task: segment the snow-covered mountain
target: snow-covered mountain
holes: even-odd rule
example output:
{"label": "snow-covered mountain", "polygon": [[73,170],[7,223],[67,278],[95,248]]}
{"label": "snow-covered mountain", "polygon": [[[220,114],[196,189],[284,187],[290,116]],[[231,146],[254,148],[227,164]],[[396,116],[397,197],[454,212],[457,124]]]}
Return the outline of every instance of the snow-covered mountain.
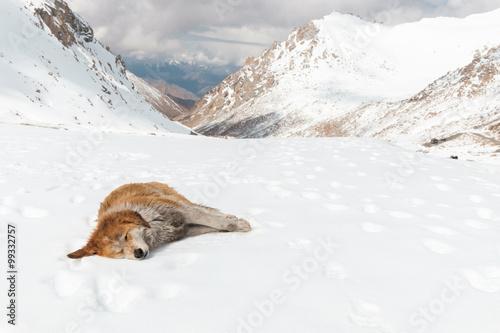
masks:
{"label": "snow-covered mountain", "polygon": [[[395,141],[400,136],[399,127],[393,126],[393,132],[385,131],[385,126],[406,122],[407,132],[420,135],[412,141],[416,144],[422,140],[431,141],[433,135],[444,137],[461,132],[489,128],[498,116],[498,95],[500,91],[497,82],[497,47],[500,43],[500,9],[492,12],[470,16],[464,19],[448,18],[425,19],[419,22],[390,26],[367,22],[351,15],[332,14],[293,31],[285,41],[276,43],[257,58],[250,58],[242,69],[230,76],[201,99],[191,112],[178,118],[185,124],[202,133],[213,135],[229,135],[241,137],[292,136],[340,136],[371,135]],[[468,116],[465,122],[454,122],[455,126],[436,126],[453,113]],[[406,110],[400,111],[401,106],[407,106]]]}
{"label": "snow-covered mountain", "polygon": [[133,84],[133,89],[146,99],[146,101],[152,105],[156,110],[162,113],[170,119],[174,118],[178,116],[187,111],[185,108],[175,102],[171,98],[132,73],[126,70],[127,79]]}
{"label": "snow-covered mountain", "polygon": [[94,129],[123,132],[165,132],[190,133],[190,130],[179,124],[173,122],[157,111],[132,89],[132,83],[127,80],[123,61],[95,39],[92,29],[85,21],[71,10],[63,0],[9,0],[0,2],[0,28],[2,32],[0,36],[0,100],[3,104],[0,113],[0,122],[64,128],[86,127]]}

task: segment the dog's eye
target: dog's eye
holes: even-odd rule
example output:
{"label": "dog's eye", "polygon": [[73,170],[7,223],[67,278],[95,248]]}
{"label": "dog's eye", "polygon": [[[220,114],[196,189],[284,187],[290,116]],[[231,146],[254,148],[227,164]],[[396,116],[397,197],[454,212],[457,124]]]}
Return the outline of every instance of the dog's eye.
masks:
{"label": "dog's eye", "polygon": [[126,234],[124,239],[126,240],[124,241],[128,241],[128,234]]}

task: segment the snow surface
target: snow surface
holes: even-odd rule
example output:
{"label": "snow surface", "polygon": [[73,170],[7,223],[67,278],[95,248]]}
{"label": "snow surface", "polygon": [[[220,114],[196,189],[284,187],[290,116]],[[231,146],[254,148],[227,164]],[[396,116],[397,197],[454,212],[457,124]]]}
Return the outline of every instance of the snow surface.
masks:
{"label": "snow surface", "polygon": [[[18,225],[18,319],[15,329],[1,319],[1,332],[398,332],[499,332],[500,322],[500,167],[469,162],[448,160],[412,152],[377,139],[357,138],[227,140],[171,134],[162,136],[130,135],[0,124],[0,183],[1,247],[4,252],[8,222]],[[253,227],[252,232],[211,234],[185,239],[160,248],[144,261],[115,260],[98,257],[70,260],[65,255],[82,246],[92,231],[99,203],[111,190],[125,183],[154,181],[167,182],[190,199],[247,219]],[[2,304],[6,305],[7,280],[1,278]]]}

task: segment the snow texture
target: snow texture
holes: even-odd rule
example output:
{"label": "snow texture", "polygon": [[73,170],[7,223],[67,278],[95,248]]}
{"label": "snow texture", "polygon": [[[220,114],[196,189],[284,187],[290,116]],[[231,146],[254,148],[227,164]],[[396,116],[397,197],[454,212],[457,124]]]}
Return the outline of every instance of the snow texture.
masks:
{"label": "snow texture", "polygon": [[[5,245],[7,223],[17,224],[19,278],[18,283],[18,320],[15,329],[2,320],[0,326],[1,332],[215,332],[497,332],[500,325],[500,169],[496,166],[438,158],[406,150],[377,139],[359,138],[227,140],[171,134],[156,136],[62,130],[3,124],[0,128],[0,142],[3,157],[0,161],[0,242]],[[94,227],[98,205],[110,191],[125,183],[154,181],[166,182],[193,201],[215,207],[248,220],[254,229],[250,232],[210,234],[185,239],[159,248],[143,261],[116,260],[97,257],[72,260],[65,256],[84,244]],[[0,290],[7,290],[7,280],[1,279]]]}

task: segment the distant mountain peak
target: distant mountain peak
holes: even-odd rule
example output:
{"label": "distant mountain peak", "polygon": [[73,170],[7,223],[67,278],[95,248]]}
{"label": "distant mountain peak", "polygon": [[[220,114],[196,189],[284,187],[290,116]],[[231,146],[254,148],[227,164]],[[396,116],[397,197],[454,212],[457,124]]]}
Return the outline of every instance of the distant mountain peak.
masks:
{"label": "distant mountain peak", "polygon": [[172,85],[176,85],[196,95],[198,99],[223,80],[232,72],[239,69],[235,66],[228,65],[226,66],[212,65],[189,60],[169,59],[156,59],[140,60],[132,58],[125,58],[128,70],[146,81],[151,80],[162,81],[166,84]]}

